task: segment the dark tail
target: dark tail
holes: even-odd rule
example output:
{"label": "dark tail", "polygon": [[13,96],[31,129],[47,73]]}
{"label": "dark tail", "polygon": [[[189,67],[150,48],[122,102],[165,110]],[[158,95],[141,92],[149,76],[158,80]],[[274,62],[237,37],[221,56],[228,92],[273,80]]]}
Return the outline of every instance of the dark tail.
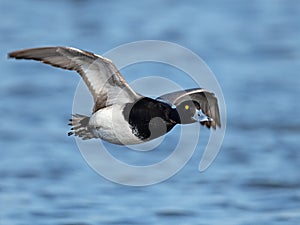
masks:
{"label": "dark tail", "polygon": [[91,130],[88,124],[89,124],[90,117],[78,114],[74,114],[76,115],[72,115],[72,119],[68,120],[71,122],[68,125],[72,126],[71,130],[68,134],[68,136],[74,135],[80,137],[84,140],[95,138],[96,138],[95,136]]}

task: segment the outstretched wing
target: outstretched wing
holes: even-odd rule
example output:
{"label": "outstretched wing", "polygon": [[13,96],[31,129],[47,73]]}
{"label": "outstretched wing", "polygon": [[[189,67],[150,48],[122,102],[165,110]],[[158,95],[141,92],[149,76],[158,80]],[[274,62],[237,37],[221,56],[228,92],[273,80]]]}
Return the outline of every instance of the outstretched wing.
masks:
{"label": "outstretched wing", "polygon": [[198,102],[203,113],[207,116],[213,119],[213,121],[209,121],[203,122],[203,125],[205,125],[210,128],[211,127],[216,128],[216,126],[221,127],[220,117],[218,104],[217,99],[213,93],[201,88],[193,88],[195,89],[190,89],[179,91],[174,92],[163,95],[157,98],[157,100],[166,102],[167,103],[173,106],[175,106],[179,105],[183,102],[189,100]]}
{"label": "outstretched wing", "polygon": [[9,57],[19,59],[30,59],[37,60],[50,65],[64,69],[77,71],[81,76],[92,95],[94,99],[94,112],[105,107],[116,103],[133,102],[140,97],[139,95],[132,90],[111,60],[89,52],[70,47],[44,47],[40,48],[34,48],[21,50],[9,53]]}

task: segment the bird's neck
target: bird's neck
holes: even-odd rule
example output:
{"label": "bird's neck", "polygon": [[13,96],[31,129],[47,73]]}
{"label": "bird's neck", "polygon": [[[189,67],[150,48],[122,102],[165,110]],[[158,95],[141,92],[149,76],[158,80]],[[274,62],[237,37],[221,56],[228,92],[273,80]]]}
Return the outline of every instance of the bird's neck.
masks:
{"label": "bird's neck", "polygon": [[145,97],[134,103],[130,103],[125,106],[123,114],[125,118],[133,128],[136,132],[137,136],[144,140],[150,140],[156,138],[165,134],[171,130],[176,124],[178,120],[175,113],[173,121],[171,113],[172,114],[173,109],[165,103],[159,102],[153,99]]}

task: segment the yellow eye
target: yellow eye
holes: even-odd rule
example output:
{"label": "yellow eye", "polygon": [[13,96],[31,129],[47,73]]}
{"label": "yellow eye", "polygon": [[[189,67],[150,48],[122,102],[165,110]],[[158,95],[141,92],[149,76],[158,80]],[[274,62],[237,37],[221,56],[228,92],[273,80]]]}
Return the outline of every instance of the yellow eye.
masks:
{"label": "yellow eye", "polygon": [[189,105],[185,105],[185,109],[188,110],[189,109]]}

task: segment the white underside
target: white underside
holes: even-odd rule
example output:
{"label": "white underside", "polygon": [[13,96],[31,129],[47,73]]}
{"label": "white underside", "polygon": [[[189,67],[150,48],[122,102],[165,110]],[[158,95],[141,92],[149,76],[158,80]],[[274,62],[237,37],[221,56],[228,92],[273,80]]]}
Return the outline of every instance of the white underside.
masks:
{"label": "white underside", "polygon": [[144,142],[133,134],[130,124],[124,119],[123,112],[124,105],[114,104],[114,105],[99,110],[92,115],[90,119],[89,125],[94,128],[93,131],[94,135],[104,140],[115,144],[126,145],[138,144]]}

